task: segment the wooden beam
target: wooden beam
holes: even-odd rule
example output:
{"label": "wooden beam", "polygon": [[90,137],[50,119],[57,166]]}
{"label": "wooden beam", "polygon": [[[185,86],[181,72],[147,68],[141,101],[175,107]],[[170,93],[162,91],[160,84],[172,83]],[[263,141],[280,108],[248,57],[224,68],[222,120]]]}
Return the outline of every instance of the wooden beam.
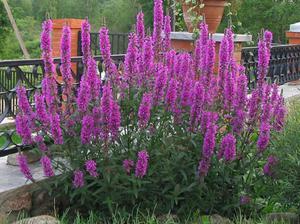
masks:
{"label": "wooden beam", "polygon": [[23,40],[20,32],[18,28],[12,13],[9,5],[7,1],[8,0],[2,0],[3,3],[7,13],[9,19],[12,26],[17,39],[19,43],[21,49],[25,58],[26,59],[30,59],[30,56],[26,48],[25,44]]}

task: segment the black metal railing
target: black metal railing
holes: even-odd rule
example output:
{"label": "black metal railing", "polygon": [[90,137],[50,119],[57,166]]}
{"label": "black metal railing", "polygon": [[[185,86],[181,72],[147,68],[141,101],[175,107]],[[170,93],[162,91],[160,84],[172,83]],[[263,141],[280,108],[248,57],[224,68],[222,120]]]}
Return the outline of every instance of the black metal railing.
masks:
{"label": "black metal railing", "polygon": [[[267,78],[270,82],[274,83],[275,82],[281,85],[288,82],[299,79],[300,77],[300,45],[280,45],[271,47],[271,53],[270,66]],[[255,88],[256,84],[257,77],[258,55],[258,47],[251,47],[247,48],[242,48],[242,63],[245,67],[248,78],[248,82],[249,89]]]}
{"label": "black metal railing", "polygon": [[[10,118],[15,118],[17,111],[17,106],[16,87],[21,82],[26,88],[30,103],[33,103],[33,97],[35,92],[41,88],[41,82],[44,72],[42,59],[33,59],[31,60],[22,60],[0,61],[0,157],[17,152],[19,150],[29,149],[27,147],[21,144],[19,139],[15,132],[15,128],[8,125]],[[72,63],[72,73],[74,78],[78,83],[83,73],[83,69],[82,57],[72,57],[71,61]],[[56,72],[58,77],[61,77],[60,68],[61,62],[60,58],[55,58],[54,62],[56,66]],[[124,60],[124,55],[113,55],[112,58],[118,66]],[[102,60],[101,56],[96,56],[94,57],[97,62],[99,75],[101,74],[103,66],[102,65]]]}
{"label": "black metal railing", "polygon": [[[128,41],[128,34],[126,33],[109,33],[110,42],[111,46],[111,52],[113,55],[120,54],[125,54],[127,49]],[[95,55],[100,55],[99,40],[99,33],[90,33],[91,43],[91,50],[94,56]],[[78,35],[78,55],[82,55],[81,48],[81,32],[79,32]]]}

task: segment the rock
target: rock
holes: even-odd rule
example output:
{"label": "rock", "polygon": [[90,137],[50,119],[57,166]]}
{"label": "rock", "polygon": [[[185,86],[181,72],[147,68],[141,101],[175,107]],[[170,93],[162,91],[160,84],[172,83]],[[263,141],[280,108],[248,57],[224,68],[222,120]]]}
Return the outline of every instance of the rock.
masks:
{"label": "rock", "polygon": [[16,220],[19,216],[19,214],[28,215],[32,207],[32,203],[30,189],[29,185],[27,185],[23,186],[23,187],[0,193],[0,214],[5,214],[9,223]]}
{"label": "rock", "polygon": [[46,190],[42,189],[41,189],[34,192],[33,191],[32,199],[32,203],[31,216],[46,215],[44,214],[50,215],[54,213],[55,201],[49,194]]}
{"label": "rock", "polygon": [[[31,151],[25,151],[27,152],[22,152],[27,158],[28,163],[33,163],[39,161],[41,157],[38,153]],[[7,164],[10,165],[14,166],[18,166],[18,162],[17,162],[16,158],[18,154],[16,153],[14,154],[10,154],[12,155],[7,156]]]}
{"label": "rock", "polygon": [[39,216],[31,218],[23,219],[19,221],[12,223],[15,224],[59,224],[59,220],[51,216],[43,215],[44,216]]}
{"label": "rock", "polygon": [[268,224],[271,224],[275,222],[282,222],[286,224],[300,224],[300,220],[298,215],[295,213],[287,212],[285,213],[271,213],[266,216],[266,220]]}
{"label": "rock", "polygon": [[213,214],[215,215],[211,215],[209,218],[210,222],[210,224],[233,224],[233,222],[227,218],[221,216],[217,214]]}
{"label": "rock", "polygon": [[177,216],[173,214],[167,214],[165,215],[161,215],[157,217],[157,219],[159,222],[160,223],[166,223],[171,221],[175,221],[174,222],[179,220]]}

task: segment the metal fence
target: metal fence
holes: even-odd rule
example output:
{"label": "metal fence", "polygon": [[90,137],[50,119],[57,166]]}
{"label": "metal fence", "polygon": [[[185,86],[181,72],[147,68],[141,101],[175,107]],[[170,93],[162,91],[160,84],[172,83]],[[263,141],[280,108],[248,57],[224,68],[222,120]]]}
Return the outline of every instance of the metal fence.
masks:
{"label": "metal fence", "polygon": [[[109,33],[109,35],[111,46],[111,52],[113,55],[118,54],[125,54],[127,49],[128,41],[128,34],[126,33]],[[100,55],[99,40],[99,33],[90,33],[91,37],[91,50],[94,56],[95,55]],[[79,32],[78,35],[78,55],[82,55],[81,48],[81,32]]]}
{"label": "metal fence", "polygon": [[[270,66],[267,78],[272,83],[276,82],[281,85],[288,82],[299,79],[300,77],[300,45],[280,45],[278,46],[273,46],[271,49],[271,53]],[[248,78],[248,82],[249,89],[255,88],[256,84],[257,77],[258,55],[258,47],[252,47],[248,48],[242,48],[242,63],[245,67]]]}
{"label": "metal fence", "polygon": [[[19,150],[29,149],[20,143],[20,140],[17,136],[13,126],[11,129],[6,127],[7,119],[10,117],[14,118],[17,111],[17,106],[16,87],[21,82],[26,88],[28,97],[33,106],[33,97],[35,92],[41,88],[41,82],[44,73],[43,62],[41,59],[33,59],[31,60],[22,60],[0,61],[0,120],[1,127],[0,130],[0,157],[17,152]],[[72,73],[75,80],[79,81],[83,73],[83,68],[82,57],[71,57],[72,67]],[[56,66],[56,72],[58,77],[61,76],[60,69],[61,62],[59,58],[55,58],[54,62]],[[116,64],[120,64],[123,61],[124,55],[113,55],[112,58]],[[102,72],[102,60],[101,56],[94,57],[97,62],[99,74]],[[60,82],[59,84],[59,88],[61,88]]]}

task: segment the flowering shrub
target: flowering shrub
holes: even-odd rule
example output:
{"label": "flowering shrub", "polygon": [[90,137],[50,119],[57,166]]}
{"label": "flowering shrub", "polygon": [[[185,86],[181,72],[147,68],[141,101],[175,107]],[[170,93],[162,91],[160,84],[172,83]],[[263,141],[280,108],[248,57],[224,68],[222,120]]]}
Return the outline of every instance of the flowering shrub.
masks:
{"label": "flowering shrub", "polygon": [[[173,211],[178,213],[198,209],[202,212],[211,212],[230,213],[238,206],[252,201],[250,197],[255,197],[253,183],[261,178],[272,178],[274,162],[271,152],[267,149],[273,132],[281,130],[284,124],[285,110],[283,98],[279,93],[277,85],[266,83],[270,53],[271,33],[267,30],[259,42],[259,52],[257,88],[248,95],[247,80],[243,67],[237,64],[233,56],[234,49],[233,32],[229,27],[226,31],[220,47],[218,74],[214,74],[215,54],[215,43],[209,36],[206,23],[200,23],[200,36],[195,45],[195,50],[192,54],[186,53],[177,53],[171,48],[170,35],[170,18],[163,15],[162,0],[156,0],[154,7],[154,30],[152,36],[146,36],[142,12],[137,15],[136,33],[130,33],[128,46],[123,68],[118,68],[111,58],[108,28],[102,27],[99,32],[99,44],[106,73],[103,82],[97,73],[97,64],[90,51],[90,26],[87,20],[82,25],[82,49],[85,68],[78,89],[73,83],[70,59],[70,29],[64,26],[61,44],[61,71],[63,75],[62,95],[59,95],[52,55],[50,34],[52,29],[52,21],[48,20],[44,22],[41,37],[41,45],[45,69],[45,76],[42,82],[42,91],[35,94],[35,111],[29,106],[24,87],[18,87],[19,113],[16,119],[17,131],[22,138],[24,144],[36,144],[43,155],[41,162],[46,177],[54,176],[53,165],[63,172],[55,186],[68,195],[73,202],[80,202],[88,209],[110,210],[117,206],[131,211],[135,205],[145,208],[156,208],[159,213]],[[33,179],[24,156],[19,156],[20,169],[28,179]],[[44,142],[46,137],[62,149],[49,150]],[[73,203],[74,208],[81,203]],[[261,165],[267,161],[267,165]]]}

